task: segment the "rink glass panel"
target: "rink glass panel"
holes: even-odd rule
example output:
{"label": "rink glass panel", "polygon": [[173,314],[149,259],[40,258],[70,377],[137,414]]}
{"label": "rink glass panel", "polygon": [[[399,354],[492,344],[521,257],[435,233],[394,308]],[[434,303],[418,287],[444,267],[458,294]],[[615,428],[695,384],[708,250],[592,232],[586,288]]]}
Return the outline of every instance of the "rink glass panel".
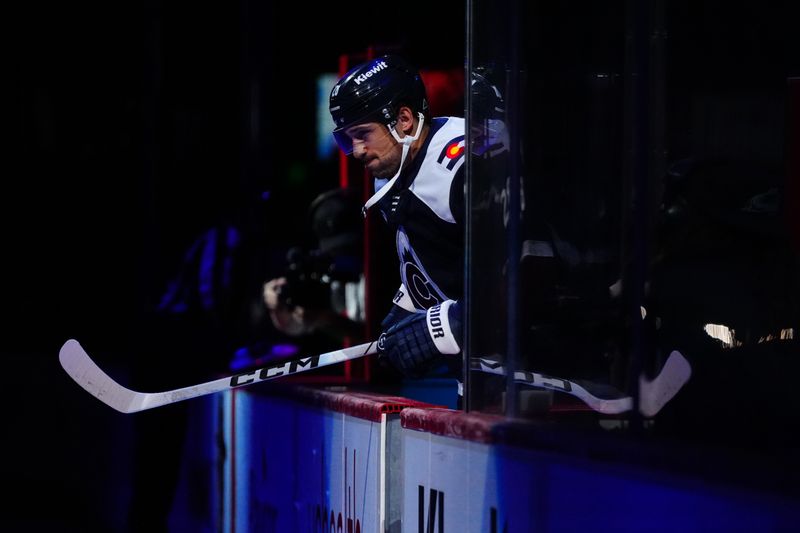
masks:
{"label": "rink glass panel", "polygon": [[[491,356],[514,368],[609,385],[636,398],[638,375],[652,377],[672,350],[679,350],[692,362],[693,378],[653,421],[628,413],[625,426],[713,442],[732,442],[758,449],[785,444],[799,401],[789,393],[798,365],[798,221],[798,97],[798,34],[788,21],[797,20],[795,7],[770,12],[716,2],[700,5],[685,0],[652,2],[468,2],[467,66],[499,90],[501,105],[474,92],[466,99],[469,129],[467,262],[467,356]],[[466,376],[466,409],[536,418],[547,415],[547,399],[504,380],[473,372]],[[498,125],[498,106],[507,132],[507,151],[490,158],[479,140]],[[567,403],[570,398],[555,396],[555,403]]]}
{"label": "rink glass panel", "polygon": [[[470,229],[468,235],[469,352],[476,356],[490,355],[514,367],[570,379],[588,379],[604,383],[618,383],[623,376],[617,375],[628,340],[620,328],[608,327],[624,311],[606,297],[608,290],[621,276],[622,255],[629,237],[623,233],[623,130],[624,6],[585,6],[567,19],[570,8],[556,5],[473,2],[471,39],[472,71],[478,73],[472,86],[469,115],[472,148],[470,163]],[[469,408],[517,414],[535,409],[549,398],[519,389],[517,397],[504,392],[518,387],[505,380],[473,373],[468,380]],[[486,80],[502,94],[502,102],[485,97],[477,85]],[[499,135],[507,150],[483,147],[482,138]],[[497,135],[500,117],[507,131]]]}

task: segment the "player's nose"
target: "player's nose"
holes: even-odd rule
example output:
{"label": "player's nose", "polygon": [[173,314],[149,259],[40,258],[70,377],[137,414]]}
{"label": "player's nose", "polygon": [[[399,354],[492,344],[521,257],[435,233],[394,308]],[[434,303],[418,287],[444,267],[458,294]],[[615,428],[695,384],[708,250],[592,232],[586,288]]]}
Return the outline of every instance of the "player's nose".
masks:
{"label": "player's nose", "polygon": [[353,141],[353,150],[352,155],[357,159],[362,159],[366,154],[366,150],[363,142],[357,141]]}

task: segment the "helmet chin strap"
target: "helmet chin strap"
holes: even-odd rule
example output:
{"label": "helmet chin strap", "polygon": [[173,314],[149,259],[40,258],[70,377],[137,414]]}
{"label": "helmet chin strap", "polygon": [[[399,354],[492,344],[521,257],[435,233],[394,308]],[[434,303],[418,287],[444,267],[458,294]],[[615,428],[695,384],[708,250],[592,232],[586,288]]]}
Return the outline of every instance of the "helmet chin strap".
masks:
{"label": "helmet chin strap", "polygon": [[424,114],[418,113],[419,119],[419,123],[415,134],[406,136],[401,138],[394,127],[389,128],[392,135],[402,147],[402,154],[398,170],[392,178],[382,187],[371,196],[362,208],[362,214],[365,218],[369,208],[379,201],[392,187],[401,173],[406,158],[411,146],[420,136],[424,122]]}

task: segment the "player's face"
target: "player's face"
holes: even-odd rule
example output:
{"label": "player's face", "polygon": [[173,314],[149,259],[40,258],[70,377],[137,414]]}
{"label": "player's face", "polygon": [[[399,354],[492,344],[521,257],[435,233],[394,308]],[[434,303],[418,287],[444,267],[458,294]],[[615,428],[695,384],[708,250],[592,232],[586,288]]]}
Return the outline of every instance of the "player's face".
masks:
{"label": "player's face", "polygon": [[363,164],[368,171],[375,177],[390,177],[395,174],[400,164],[402,149],[389,131],[387,127],[379,123],[365,123],[356,125],[346,130],[346,133],[352,141],[352,155]]}

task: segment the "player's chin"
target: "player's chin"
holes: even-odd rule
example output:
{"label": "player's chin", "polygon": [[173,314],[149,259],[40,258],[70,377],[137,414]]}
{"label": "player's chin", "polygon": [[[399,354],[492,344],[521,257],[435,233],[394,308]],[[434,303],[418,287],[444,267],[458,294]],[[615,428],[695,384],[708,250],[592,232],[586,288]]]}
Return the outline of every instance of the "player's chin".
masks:
{"label": "player's chin", "polygon": [[368,160],[364,162],[364,168],[374,175],[380,175],[383,166],[380,160],[376,158]]}

